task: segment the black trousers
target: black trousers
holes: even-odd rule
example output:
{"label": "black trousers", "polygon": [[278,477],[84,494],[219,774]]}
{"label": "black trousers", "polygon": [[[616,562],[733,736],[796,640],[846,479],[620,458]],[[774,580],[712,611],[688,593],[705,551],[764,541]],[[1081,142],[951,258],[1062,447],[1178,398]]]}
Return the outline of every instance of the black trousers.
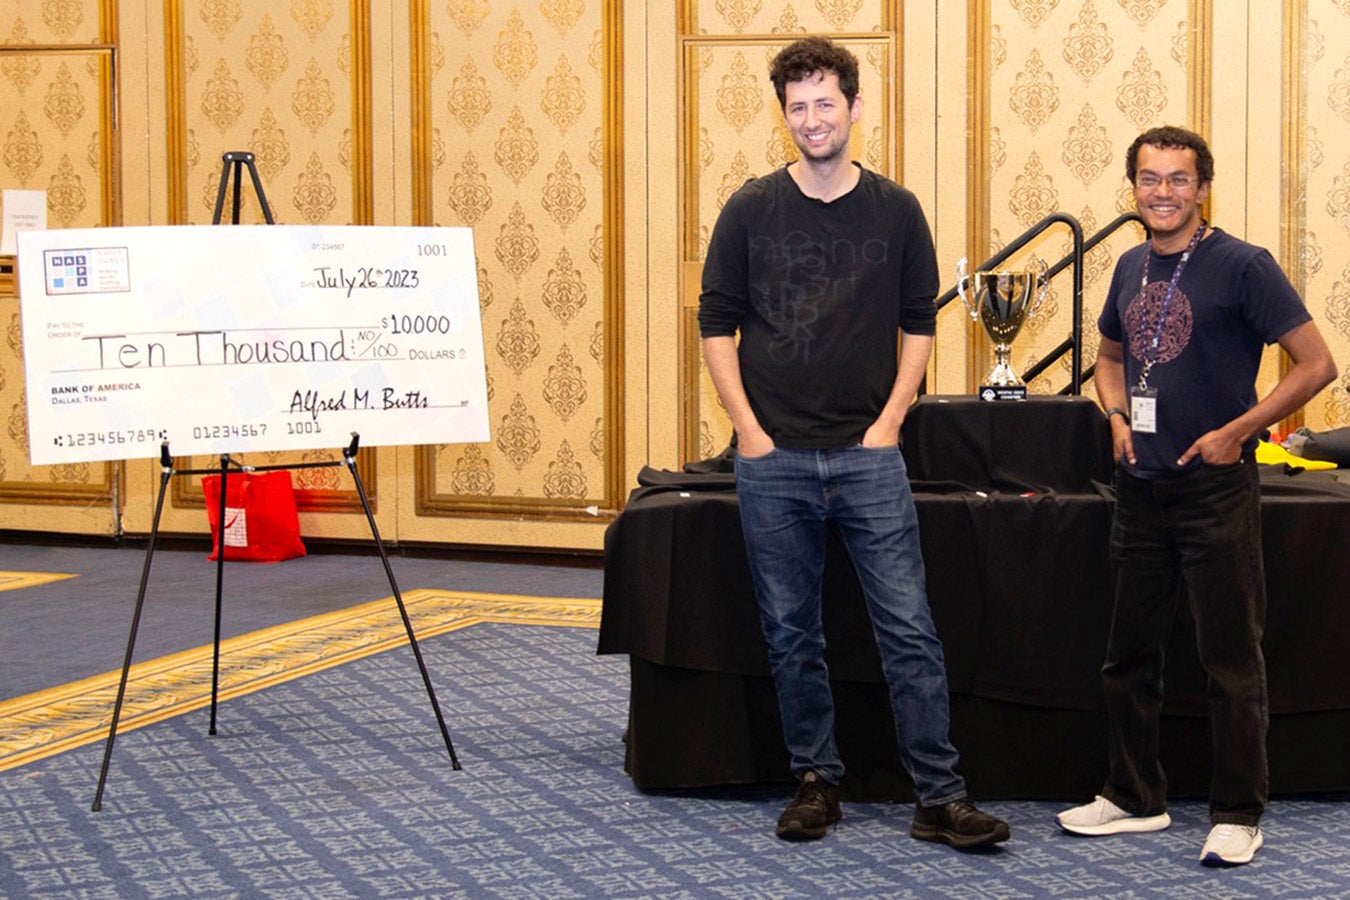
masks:
{"label": "black trousers", "polygon": [[1266,602],[1261,544],[1259,475],[1253,459],[1245,458],[1231,466],[1205,466],[1172,479],[1142,480],[1117,470],[1117,503],[1111,531],[1111,549],[1115,579],[1115,599],[1107,655],[1102,671],[1109,721],[1109,775],[1102,795],[1123,809],[1139,815],[1157,814],[1166,808],[1166,778],[1158,759],[1158,731],[1163,699],[1163,658],[1182,587],[1195,625],[1199,658],[1207,675],[1207,699],[1212,738],[1213,768],[1210,804],[1211,822],[1256,825],[1268,796],[1266,741],[1268,710],[1265,666],[1261,648]]}

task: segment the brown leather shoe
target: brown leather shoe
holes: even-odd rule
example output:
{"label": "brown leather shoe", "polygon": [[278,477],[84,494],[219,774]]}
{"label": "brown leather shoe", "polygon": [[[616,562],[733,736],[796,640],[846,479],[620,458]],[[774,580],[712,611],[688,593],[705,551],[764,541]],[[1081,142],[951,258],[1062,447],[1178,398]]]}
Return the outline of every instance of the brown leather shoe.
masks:
{"label": "brown leather shoe", "polygon": [[980,811],[968,799],[959,799],[939,806],[929,807],[917,805],[910,835],[919,840],[945,843],[959,849],[964,849],[1006,841],[1011,836],[1008,823]]}
{"label": "brown leather shoe", "polygon": [[776,834],[781,839],[794,841],[815,840],[825,836],[830,825],[837,823],[842,817],[837,786],[827,781],[814,771],[809,771],[802,776],[791,803],[778,819]]}

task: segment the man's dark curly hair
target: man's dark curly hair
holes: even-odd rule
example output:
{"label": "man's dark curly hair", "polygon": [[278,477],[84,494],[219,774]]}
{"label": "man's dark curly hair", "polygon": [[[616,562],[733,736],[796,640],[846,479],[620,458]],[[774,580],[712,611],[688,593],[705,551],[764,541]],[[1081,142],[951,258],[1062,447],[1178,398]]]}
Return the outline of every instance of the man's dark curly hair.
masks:
{"label": "man's dark curly hair", "polygon": [[858,61],[852,52],[826,38],[813,36],[795,42],[786,47],[775,56],[770,67],[770,78],[781,107],[785,108],[785,88],[787,83],[804,80],[818,72],[836,74],[843,94],[851,108],[859,89]]}
{"label": "man's dark curly hair", "polygon": [[1212,182],[1214,174],[1213,156],[1205,140],[1199,135],[1186,129],[1175,126],[1161,126],[1147,131],[1137,137],[1126,152],[1126,171],[1128,180],[1133,184],[1136,178],[1138,150],[1144,145],[1175,149],[1190,149],[1195,152],[1197,173],[1200,185]]}

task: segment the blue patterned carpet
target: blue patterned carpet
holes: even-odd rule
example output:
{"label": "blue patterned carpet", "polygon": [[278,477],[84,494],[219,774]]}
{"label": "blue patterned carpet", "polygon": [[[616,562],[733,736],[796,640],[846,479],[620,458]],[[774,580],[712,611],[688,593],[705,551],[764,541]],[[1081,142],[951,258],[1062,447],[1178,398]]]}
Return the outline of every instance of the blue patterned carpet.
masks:
{"label": "blue patterned carpet", "polygon": [[236,697],[221,705],[217,736],[206,736],[207,711],[199,709],[120,734],[101,813],[90,812],[103,745],[92,743],[0,773],[0,894],[6,897],[464,897],[468,898],[669,897],[764,898],[812,897],[1350,897],[1350,810],[1343,799],[1277,800],[1266,817],[1267,846],[1252,865],[1234,870],[1207,870],[1196,862],[1207,824],[1202,804],[1177,804],[1174,827],[1164,833],[1092,840],[1064,836],[1051,823],[1056,803],[987,804],[1013,823],[1013,841],[993,852],[964,854],[908,838],[909,807],[850,803],[843,822],[826,840],[806,845],[776,841],[771,829],[788,791],[782,785],[657,797],[637,792],[621,770],[627,699],[627,660],[595,656],[592,628],[485,622],[424,638],[422,645],[463,770],[452,770],[408,647],[394,648]]}

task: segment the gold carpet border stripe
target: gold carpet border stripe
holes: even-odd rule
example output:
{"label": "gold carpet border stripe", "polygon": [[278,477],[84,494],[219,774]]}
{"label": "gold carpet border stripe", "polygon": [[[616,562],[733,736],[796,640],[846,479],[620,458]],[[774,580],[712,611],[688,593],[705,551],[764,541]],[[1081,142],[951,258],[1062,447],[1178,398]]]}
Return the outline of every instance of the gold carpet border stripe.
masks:
{"label": "gold carpet border stripe", "polygon": [[75,577],[77,575],[72,574],[13,571],[0,571],[0,591],[13,590],[34,587]]}
{"label": "gold carpet border stripe", "polygon": [[[235,637],[221,641],[218,699],[223,701],[409,643],[393,596]],[[86,744],[106,740],[121,673],[120,669],[0,703],[0,772]],[[602,604],[596,599],[547,598],[422,589],[401,593],[418,640],[481,623],[544,625],[597,628]],[[212,647],[207,645],[131,666],[118,729],[118,735],[210,704]]]}

